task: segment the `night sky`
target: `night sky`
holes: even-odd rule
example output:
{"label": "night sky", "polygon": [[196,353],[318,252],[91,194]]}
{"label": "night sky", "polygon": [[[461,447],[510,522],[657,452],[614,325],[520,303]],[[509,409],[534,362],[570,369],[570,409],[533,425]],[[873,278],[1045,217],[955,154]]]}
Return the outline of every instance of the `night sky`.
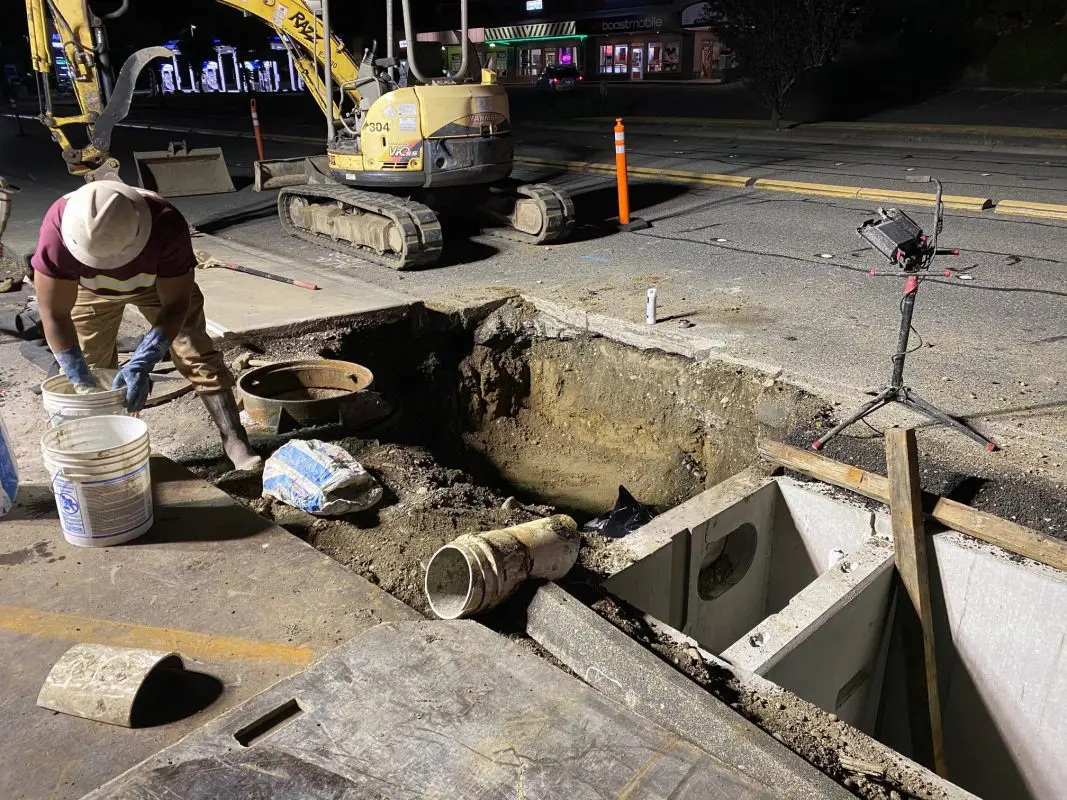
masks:
{"label": "night sky", "polygon": [[[190,25],[195,25],[197,35],[206,35],[240,46],[266,40],[270,30],[263,22],[255,18],[244,19],[239,11],[212,0],[131,0],[130,10],[122,18],[105,22],[113,49],[117,57],[141,47],[161,44],[172,39],[180,39]],[[385,9],[384,2],[339,2],[335,0],[330,5],[332,25],[352,49],[358,52],[371,39],[384,37]],[[22,66],[27,54],[24,0],[0,0],[0,60],[12,61]],[[435,17],[440,4],[426,0],[413,0],[413,14],[416,27],[436,24]],[[93,9],[99,15],[119,7],[116,0],[91,4]],[[399,2],[395,6],[397,27],[402,26]],[[454,25],[458,26],[458,11],[456,11]],[[378,50],[384,53],[384,44]]]}

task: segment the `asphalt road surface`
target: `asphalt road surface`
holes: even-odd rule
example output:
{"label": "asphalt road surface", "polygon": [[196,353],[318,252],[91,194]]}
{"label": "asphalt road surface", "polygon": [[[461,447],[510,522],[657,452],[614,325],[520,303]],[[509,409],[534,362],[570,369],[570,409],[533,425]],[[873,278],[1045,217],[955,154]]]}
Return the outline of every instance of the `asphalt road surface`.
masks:
{"label": "asphalt road surface", "polygon": [[[646,287],[658,286],[662,325],[694,324],[687,332],[715,343],[720,357],[765,367],[837,404],[839,414],[864,399],[862,391],[887,379],[899,321],[901,279],[868,277],[867,269],[885,265],[857,236],[856,227],[876,212],[874,203],[713,187],[695,188],[649,180],[632,187],[634,210],[653,224],[648,231],[616,234],[610,224],[615,202],[611,177],[544,170],[519,175],[564,184],[576,195],[579,226],[571,242],[548,248],[533,248],[452,228],[441,266],[415,273],[397,273],[284,237],[268,207],[272,198],[244,190],[232,195],[176,200],[192,223],[241,211],[238,221],[216,233],[323,268],[348,271],[369,282],[428,300],[471,300],[515,290],[633,321],[642,321]],[[951,263],[961,277],[934,277],[923,284],[914,321],[923,344],[908,358],[909,383],[934,402],[963,415],[1008,448],[1004,455],[987,455],[962,438],[935,431],[923,433],[943,456],[972,471],[1014,470],[1061,490],[1067,471],[1067,334],[1064,311],[1067,294],[1067,224],[982,213],[948,212],[942,243],[963,250]],[[659,166],[752,174],[771,170],[808,180],[875,181],[914,190],[899,180],[913,170],[941,175],[953,193],[1059,198],[1067,191],[1063,165],[1052,157],[934,151],[903,152],[898,148],[777,147],[765,142],[724,142],[666,131],[631,139],[632,157]],[[8,123],[0,137],[0,172],[22,186],[4,242],[16,248],[31,248],[43,210],[59,194],[79,185],[64,172],[54,147],[35,126],[18,139]],[[611,148],[566,132],[537,129],[522,137],[519,151],[545,158],[592,158]],[[250,176],[253,146],[250,140],[191,134],[189,146],[221,145],[239,184]],[[114,143],[131,182],[130,149],[160,149],[172,135],[157,131],[120,129]],[[268,142],[268,157],[292,156],[317,150],[299,142]],[[908,418],[899,412],[884,412],[871,420],[876,429]],[[913,210],[924,225],[929,209]]]}

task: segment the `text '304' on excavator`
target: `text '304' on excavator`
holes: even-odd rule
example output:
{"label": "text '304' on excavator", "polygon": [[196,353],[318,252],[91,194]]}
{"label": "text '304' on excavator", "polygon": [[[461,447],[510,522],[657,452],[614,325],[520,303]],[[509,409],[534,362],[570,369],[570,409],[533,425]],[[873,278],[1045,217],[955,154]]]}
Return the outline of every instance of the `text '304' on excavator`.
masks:
{"label": "text '304' on excavator", "polygon": [[[386,0],[388,40],[386,58],[378,59],[372,46],[358,63],[329,29],[328,4],[305,0],[217,0],[265,22],[277,33],[327,120],[326,156],[256,162],[255,189],[278,189],[279,218],[285,232],[324,247],[397,269],[429,266],[438,259],[444,242],[437,211],[474,216],[485,232],[534,245],[562,241],[574,227],[574,205],[564,190],[547,184],[523,184],[509,179],[514,163],[508,96],[485,70],[480,83],[468,81],[472,47],[465,45],[459,71],[445,78],[426,78],[416,63],[414,46],[408,51],[408,72],[417,85],[401,86],[395,78],[400,61],[393,54],[393,0]],[[41,97],[48,98],[49,43],[44,12],[47,7],[74,72],[74,89],[82,114],[69,117],[53,117],[50,100],[40,116],[61,148],[69,170],[88,179],[117,178],[117,162],[109,153],[111,131],[128,113],[137,75],[152,59],[173,55],[165,48],[146,48],[129,57],[112,86],[108,80],[107,43],[102,21],[92,13],[84,0],[26,0],[34,67],[41,83]],[[409,0],[401,0],[407,42],[415,42]],[[460,42],[467,42],[467,0],[460,0]],[[66,133],[73,126],[84,127],[86,141],[76,148]],[[105,18],[125,13],[129,0]]]}

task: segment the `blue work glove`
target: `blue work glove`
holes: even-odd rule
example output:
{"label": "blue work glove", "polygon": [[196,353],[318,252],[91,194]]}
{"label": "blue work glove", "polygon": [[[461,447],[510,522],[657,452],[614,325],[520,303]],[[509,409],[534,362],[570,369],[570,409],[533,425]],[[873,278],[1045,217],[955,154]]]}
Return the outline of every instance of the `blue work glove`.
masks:
{"label": "blue work glove", "polygon": [[79,345],[75,344],[71,348],[54,353],[63,373],[75,388],[84,392],[93,391],[100,388],[94,378],[81,350]]}
{"label": "blue work glove", "polygon": [[144,408],[151,390],[150,374],[155,365],[167,355],[171,344],[158,328],[152,328],[142,339],[129,361],[120,369],[113,382],[112,389],[124,388],[126,392],[126,409],[130,412],[137,412]]}

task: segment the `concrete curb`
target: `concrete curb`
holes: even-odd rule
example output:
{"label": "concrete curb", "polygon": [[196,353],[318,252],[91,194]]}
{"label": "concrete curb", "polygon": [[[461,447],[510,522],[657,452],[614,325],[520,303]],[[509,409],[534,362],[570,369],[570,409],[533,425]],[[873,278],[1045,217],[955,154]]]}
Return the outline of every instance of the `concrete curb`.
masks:
{"label": "concrete curb", "polygon": [[[884,202],[934,206],[936,200],[936,195],[932,193],[922,193],[882,189],[861,189],[856,198]],[[946,208],[959,210],[980,211],[992,208],[996,203],[990,198],[950,195],[943,195],[942,200],[943,204]]]}
{"label": "concrete curb", "polygon": [[689,679],[596,614],[553,582],[540,587],[527,609],[526,628],[528,634],[601,694],[694,743],[713,757],[734,766],[763,786],[774,786],[777,796],[793,800],[852,797],[851,793]]}
{"label": "concrete curb", "polygon": [[[747,176],[720,174],[632,166],[628,168],[628,174],[643,177],[664,178],[678,182],[691,183],[700,183],[729,186],[737,188],[743,188],[753,185],[755,179]],[[516,156],[515,161],[533,165],[611,173],[615,173],[615,165],[596,162],[559,161],[523,156]]]}
{"label": "concrete curb", "polygon": [[996,204],[995,213],[1002,214],[1034,217],[1048,219],[1067,220],[1067,205],[1057,204],[1050,204],[1028,201],[1003,200]]}
{"label": "concrete curb", "polygon": [[[911,205],[934,206],[936,194],[820,183],[812,183],[778,179],[638,167],[629,167],[628,172],[631,176],[664,179],[675,182],[729,186],[733,188],[753,188],[798,194]],[[533,165],[589,171],[614,173],[615,165],[595,162],[557,161],[530,157],[518,156],[515,161]],[[991,198],[950,195],[942,197],[945,208],[980,212],[996,205]],[[1031,215],[1067,219],[1067,207],[1014,201],[1002,201],[1020,209],[1003,213],[1028,214],[1025,208],[1041,206],[1043,211]]]}
{"label": "concrete curb", "polygon": [[862,190],[861,187],[816,183],[812,183],[765,178],[759,178],[753,183],[754,188],[776,191],[841,198],[856,198]]}

